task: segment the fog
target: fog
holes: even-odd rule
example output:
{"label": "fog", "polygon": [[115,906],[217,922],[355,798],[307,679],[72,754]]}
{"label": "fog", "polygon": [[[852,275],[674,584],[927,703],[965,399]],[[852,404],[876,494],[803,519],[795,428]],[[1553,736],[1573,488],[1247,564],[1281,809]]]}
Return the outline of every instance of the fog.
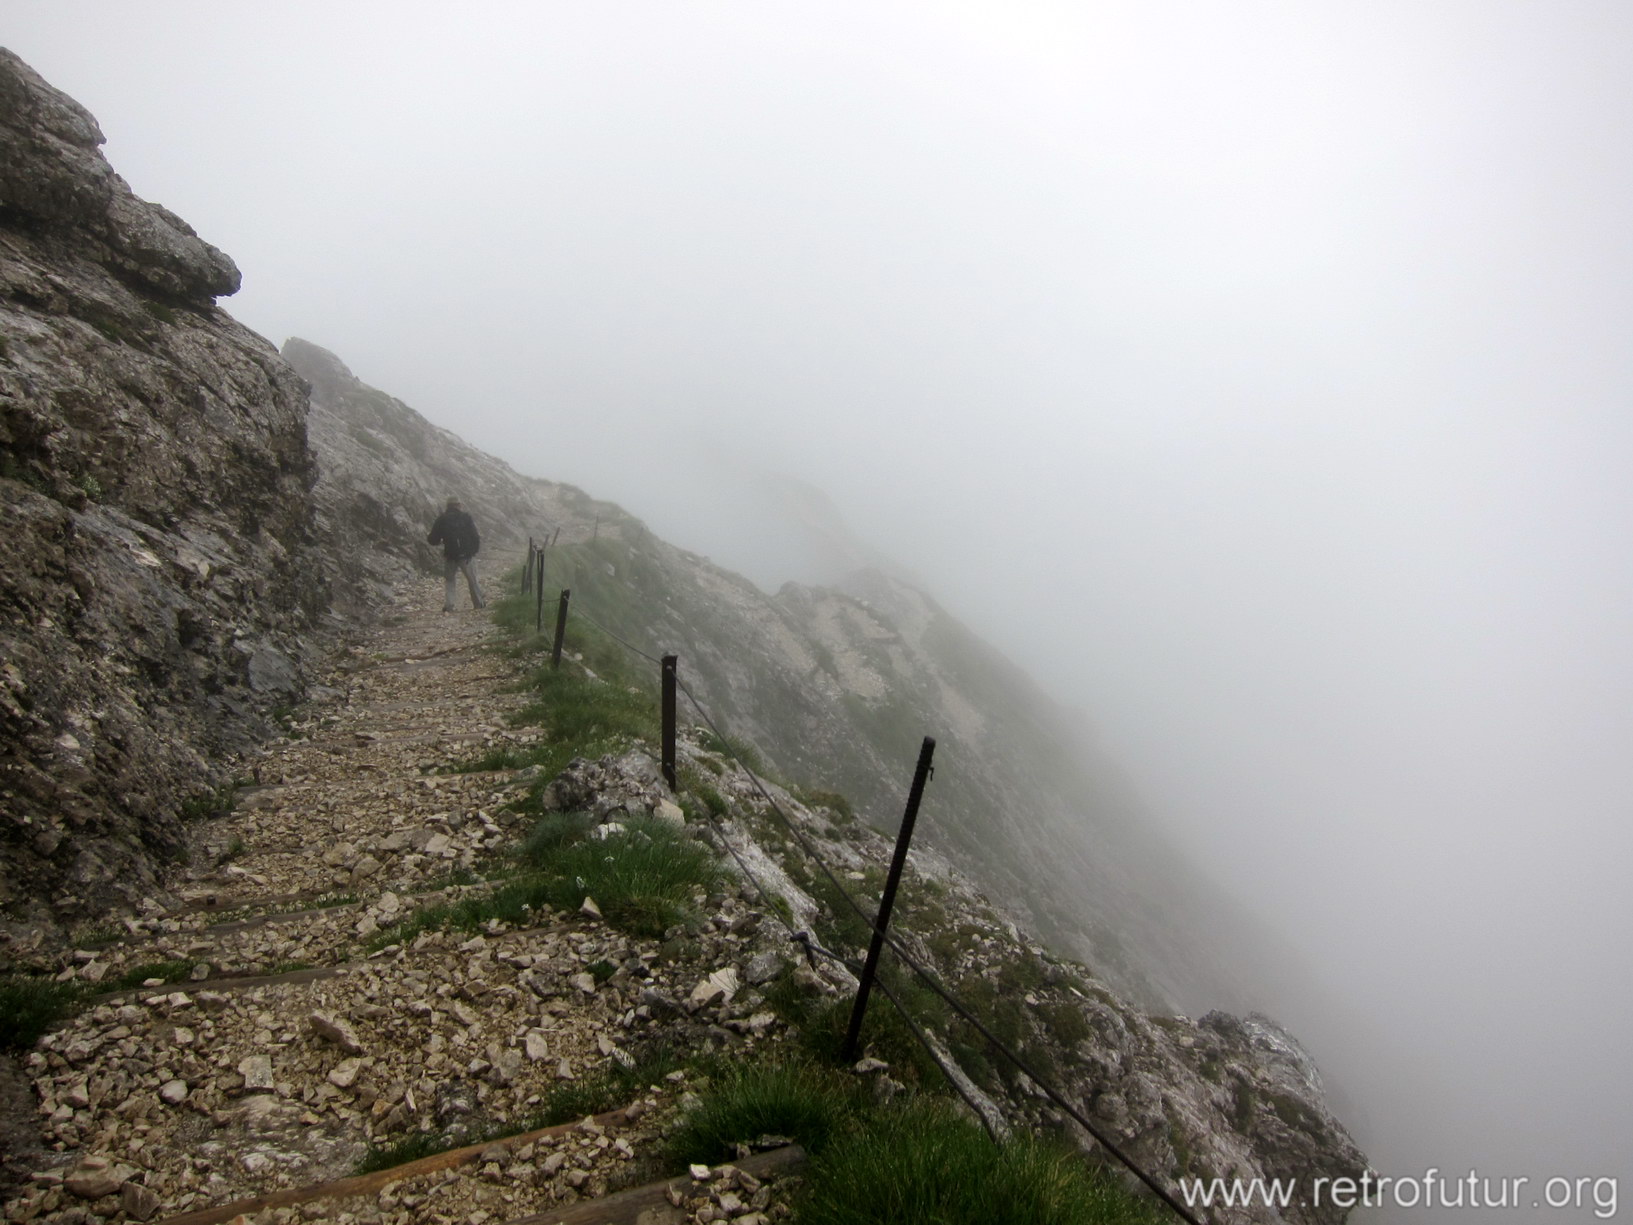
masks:
{"label": "fog", "polygon": [[6,0],[0,39],[100,118],[114,168],[238,260],[246,286],[226,307],[275,342],[297,334],[334,350],[361,376],[518,467],[620,501],[664,535],[768,584],[825,576],[794,533],[756,501],[769,474],[823,490],[862,540],[920,576],[940,600],[1088,718],[1186,850],[1293,947],[1302,964],[1242,967],[1358,1106],[1349,1121],[1383,1173],[1628,1176],[1633,1125],[1633,900],[1623,881],[1633,856],[1633,562],[1633,10],[1621,3],[1509,2],[726,5],[124,4]]}

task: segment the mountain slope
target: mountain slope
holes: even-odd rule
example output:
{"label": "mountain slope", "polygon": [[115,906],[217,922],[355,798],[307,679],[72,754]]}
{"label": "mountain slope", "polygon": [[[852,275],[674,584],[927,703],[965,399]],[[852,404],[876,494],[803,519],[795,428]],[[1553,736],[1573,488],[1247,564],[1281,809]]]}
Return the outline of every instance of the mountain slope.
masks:
{"label": "mountain slope", "polygon": [[258,710],[293,698],[299,687],[297,663],[325,601],[313,542],[304,389],[269,345],[215,307],[215,297],[237,289],[237,268],[166,209],[137,199],[97,151],[103,138],[92,116],[0,49],[0,499],[6,523],[0,546],[0,913],[15,919],[74,919],[115,897],[137,906],[158,886],[157,864],[182,846],[181,814],[217,776],[215,761],[265,734]]}
{"label": "mountain slope", "polygon": [[1253,1006],[1228,969],[1233,956],[1265,938],[1158,833],[1117,766],[1095,747],[1086,730],[1018,669],[910,582],[876,568],[856,571],[834,586],[787,584],[775,594],[659,537],[622,509],[566,486],[523,476],[353,376],[338,358],[308,341],[290,339],[282,353],[312,384],[311,437],[319,458],[319,518],[355,554],[348,571],[392,562],[376,581],[437,563],[422,534],[445,496],[460,495],[485,534],[484,574],[521,561],[527,536],[559,535],[549,558],[547,600],[570,588],[574,606],[651,654],[677,653],[683,680],[731,735],[753,745],[781,774],[806,786],[843,792],[873,826],[894,830],[923,735],[938,739],[937,778],[929,792],[919,839],[948,855],[980,883],[1006,914],[1154,1008]]}
{"label": "mountain slope", "polygon": [[[422,533],[444,497],[460,496],[483,525],[487,581],[507,585],[527,537],[550,538],[545,588],[572,590],[572,608],[648,652],[679,652],[685,681],[730,739],[689,733],[688,767],[717,777],[738,848],[781,873],[783,905],[844,955],[865,933],[789,850],[734,756],[762,756],[789,781],[782,803],[868,897],[887,852],[903,790],[922,734],[941,742],[901,938],[980,1004],[1107,1126],[1168,1172],[1358,1170],[1361,1158],[1324,1106],[1313,1065],[1272,1022],[1211,1014],[1197,1023],[1132,1007],[1103,981],[1163,1011],[1181,994],[1223,989],[1196,919],[1220,909],[1150,828],[1120,777],[1033,684],[907,581],[867,569],[830,588],[790,584],[775,594],[660,539],[627,513],[567,486],[521,476],[353,376],[333,354],[294,340],[281,357],[214,306],[238,281],[232,263],[165,210],[136,199],[100,157],[94,120],[8,53],[0,53],[0,396],[7,534],[0,541],[0,894],[7,967],[97,985],[117,958],[135,982],[214,974],[182,933],[206,928],[169,889],[192,880],[206,895],[248,875],[272,906],[285,886],[419,887],[505,843],[488,807],[516,826],[529,806],[674,808],[641,754],[569,764],[558,779],[506,773],[504,759],[533,753],[542,736],[455,709],[465,689],[396,727],[407,701],[388,680],[347,737],[313,744],[308,760],[341,773],[360,747],[388,744],[403,775],[371,805],[383,776],[358,774],[326,799],[306,793],[307,770],[280,776],[270,820],[255,816],[265,794],[207,829],[253,832],[258,874],[230,861],[246,849],[183,823],[229,804],[212,789],[268,729],[268,715],[296,706],[323,651],[356,636],[358,618],[379,619],[413,582],[434,588],[437,565]],[[95,1110],[157,1112],[193,1091],[184,1078],[158,1079],[160,1098],[126,1097],[118,1078],[135,1070],[132,1022],[167,1060],[198,1035],[148,1023],[141,1006],[94,1006],[29,1054],[58,1143],[81,1145]],[[946,1018],[934,1023],[1011,1122],[1061,1127],[1032,1084]],[[496,797],[446,810],[424,768],[455,768],[468,740],[497,756],[498,770],[466,775]],[[739,881],[732,905],[698,929],[714,938],[771,932]],[[343,956],[402,900],[389,888],[325,954]],[[254,1053],[210,1091],[279,1090]],[[313,697],[349,710],[356,648]],[[425,828],[398,829],[409,784],[424,784]],[[354,830],[381,835],[376,857],[341,839],[314,860],[315,845]],[[386,654],[364,665],[387,676],[434,661]],[[1015,919],[1088,965],[1066,965],[1018,930]],[[100,1054],[111,1066],[84,1084],[68,1065]],[[123,952],[70,951],[62,937],[71,924],[91,943]],[[405,1094],[391,1128],[419,1129],[419,1111]],[[248,1013],[240,1038],[258,1051],[272,1042]],[[425,607],[410,640],[435,641],[436,614]],[[678,797],[713,809],[701,774]],[[194,1052],[181,1057],[191,1079],[213,1075]],[[833,786],[849,791],[866,823],[851,821]],[[489,1067],[521,1066],[495,1039]],[[471,656],[464,682],[498,681]],[[331,713],[289,732],[335,732]],[[167,993],[153,1007],[190,1008],[186,993]],[[194,1155],[184,1133],[174,1154],[184,1168]],[[593,994],[596,977],[579,972],[572,989]],[[990,906],[943,855],[993,896]],[[165,865],[191,849],[185,874]],[[357,1003],[371,1021],[393,1010]]]}

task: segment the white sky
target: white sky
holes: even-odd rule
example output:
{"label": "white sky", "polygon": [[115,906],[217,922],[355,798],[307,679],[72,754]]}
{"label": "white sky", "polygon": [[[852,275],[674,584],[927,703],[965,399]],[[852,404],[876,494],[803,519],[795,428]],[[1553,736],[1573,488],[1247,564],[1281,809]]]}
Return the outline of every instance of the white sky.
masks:
{"label": "white sky", "polygon": [[100,118],[115,168],[239,261],[246,285],[228,309],[278,343],[293,333],[335,350],[360,375],[521,468],[620,500],[670,538],[768,580],[789,577],[733,513],[732,464],[711,464],[710,447],[825,488],[863,535],[928,578],[937,595],[1095,722],[1196,857],[1307,954],[1332,996],[1270,1000],[1367,1105],[1365,1139],[1387,1173],[1439,1166],[1516,1174],[1628,1174],[1633,1122],[1630,825],[1633,773],[1629,460],[1633,460],[1633,6],[1560,0],[1050,4],[206,4],[3,0],[0,39]]}

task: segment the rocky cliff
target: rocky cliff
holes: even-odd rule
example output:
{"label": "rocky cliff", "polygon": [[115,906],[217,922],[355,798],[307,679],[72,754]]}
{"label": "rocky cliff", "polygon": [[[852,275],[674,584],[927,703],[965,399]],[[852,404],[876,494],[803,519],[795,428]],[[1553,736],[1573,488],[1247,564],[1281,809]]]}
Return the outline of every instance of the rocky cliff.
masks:
{"label": "rocky cliff", "polygon": [[70,920],[115,897],[136,906],[156,888],[156,865],[181,847],[181,812],[198,804],[218,773],[211,763],[261,733],[257,710],[295,695],[301,640],[325,604],[312,535],[311,487],[316,473],[306,441],[304,388],[271,347],[218,309],[214,300],[239,286],[235,265],[168,210],[136,198],[102,158],[96,120],[7,51],[0,50],[0,493],[6,524],[0,547],[0,910],[11,916]]}

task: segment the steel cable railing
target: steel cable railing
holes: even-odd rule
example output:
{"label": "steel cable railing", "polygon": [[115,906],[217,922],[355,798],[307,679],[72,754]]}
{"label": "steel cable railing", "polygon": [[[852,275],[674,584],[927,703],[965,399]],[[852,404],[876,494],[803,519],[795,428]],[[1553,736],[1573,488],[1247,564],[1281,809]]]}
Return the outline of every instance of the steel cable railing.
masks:
{"label": "steel cable railing", "polygon": [[[1188,1225],[1206,1225],[1196,1213],[1141,1167],[959,1001],[932,972],[919,965],[912,955],[852,896],[792,819],[786,814],[756,773],[740,756],[704,706],[683,682],[677,685],[725,751],[743,772],[805,854],[821,871],[850,909],[916,976],[993,1049],[1030,1080],[1049,1101],[1067,1115]],[[857,966],[819,944],[811,933],[796,930],[770,901],[770,895],[720,829],[712,810],[709,819],[723,845],[794,941],[803,945],[810,955],[826,957],[856,973]],[[885,995],[958,1095],[969,1106],[994,1140],[998,1138],[984,1112],[967,1095],[903,1005],[877,978],[873,984]],[[636,646],[576,608],[572,611],[630,652],[662,667],[662,660]]]}

